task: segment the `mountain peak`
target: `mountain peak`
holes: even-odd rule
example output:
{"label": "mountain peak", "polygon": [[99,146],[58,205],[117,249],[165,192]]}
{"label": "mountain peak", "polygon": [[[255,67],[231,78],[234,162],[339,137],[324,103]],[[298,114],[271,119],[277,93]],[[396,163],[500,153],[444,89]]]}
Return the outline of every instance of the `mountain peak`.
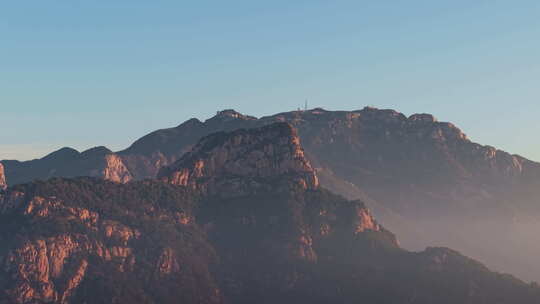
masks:
{"label": "mountain peak", "polygon": [[405,121],[406,119],[405,115],[395,110],[391,109],[381,109],[374,107],[370,106],[366,106],[361,110],[353,111],[353,113],[359,114],[365,117],[372,118],[376,120],[398,122]]}
{"label": "mountain peak", "polygon": [[421,114],[414,114],[408,117],[408,120],[412,122],[432,123],[438,122],[438,121],[433,115],[424,113],[419,113]]}
{"label": "mountain peak", "polygon": [[196,118],[192,118],[180,124],[178,127],[187,126],[199,125],[203,123],[198,119]]}
{"label": "mountain peak", "polygon": [[273,189],[283,189],[292,186],[299,186],[305,189],[314,189],[318,187],[318,181],[315,171],[305,156],[295,129],[289,123],[275,123],[261,128],[249,129],[242,129],[231,132],[218,132],[205,137],[188,153],[171,166],[160,170],[158,178],[173,184],[182,185],[212,193],[240,195],[244,193],[271,185]]}
{"label": "mountain peak", "polygon": [[114,153],[111,150],[104,146],[98,146],[89,149],[82,152],[81,155],[86,156],[92,156],[97,155],[101,156],[102,155]]}
{"label": "mountain peak", "polygon": [[55,159],[62,160],[68,158],[70,159],[79,156],[80,153],[76,150],[72,148],[68,147],[64,147],[47,155],[42,159],[53,160],[57,160]]}
{"label": "mountain peak", "polygon": [[251,116],[242,114],[238,112],[233,109],[224,109],[226,110],[218,111],[216,115],[206,121],[211,121],[216,120],[225,121],[238,120],[236,119],[243,120],[255,120],[258,118]]}

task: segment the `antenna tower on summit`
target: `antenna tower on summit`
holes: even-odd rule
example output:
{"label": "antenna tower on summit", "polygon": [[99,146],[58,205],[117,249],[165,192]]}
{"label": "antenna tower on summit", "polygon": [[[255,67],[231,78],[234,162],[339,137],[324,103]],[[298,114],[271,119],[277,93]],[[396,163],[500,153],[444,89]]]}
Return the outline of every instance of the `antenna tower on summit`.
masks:
{"label": "antenna tower on summit", "polygon": [[307,111],[308,109],[308,101],[306,98],[305,103],[304,111]]}

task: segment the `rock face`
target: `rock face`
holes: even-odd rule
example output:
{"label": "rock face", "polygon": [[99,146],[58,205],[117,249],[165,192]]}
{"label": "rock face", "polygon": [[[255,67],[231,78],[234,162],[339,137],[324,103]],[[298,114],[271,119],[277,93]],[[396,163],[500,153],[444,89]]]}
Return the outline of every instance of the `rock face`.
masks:
{"label": "rock face", "polygon": [[[249,130],[243,129],[228,133],[216,133],[204,138],[187,154],[171,166],[161,169],[158,178],[170,183],[190,187],[212,193],[229,194],[239,195],[262,186],[271,185],[273,190],[277,191],[290,185],[291,181],[295,185],[305,189],[316,189],[318,185],[318,180],[315,172],[305,157],[299,138],[291,125],[286,123],[277,123],[262,128]],[[269,183],[270,178],[273,182]]]}
{"label": "rock face", "polygon": [[30,182],[37,179],[43,180],[54,177],[67,177],[86,176],[99,177],[108,180],[124,183],[133,179],[132,175],[124,164],[122,159],[111,151],[104,147],[96,147],[80,153],[74,149],[68,148],[63,148],[40,159],[22,162],[10,160],[2,160],[9,185],[14,185],[22,183]]}
{"label": "rock face", "polygon": [[7,184],[3,166],[0,162],[0,190],[3,190],[7,188]]}
{"label": "rock face", "polygon": [[[12,215],[19,215],[26,219],[31,219],[38,222],[43,221],[55,221],[60,225],[63,221],[80,226],[83,228],[41,237],[32,240],[28,239],[23,241],[18,248],[9,251],[4,262],[4,272],[11,274],[11,280],[4,290],[8,298],[15,303],[32,303],[36,301],[59,303],[67,303],[74,292],[86,275],[89,259],[96,259],[102,262],[114,261],[119,272],[127,271],[133,266],[134,260],[132,249],[127,244],[140,237],[140,232],[114,221],[101,219],[98,213],[84,208],[68,206],[61,201],[50,198],[44,198],[36,196],[27,201],[20,198],[24,193],[16,192],[10,192],[1,202],[3,216]],[[91,231],[97,235],[92,237],[80,231]]]}
{"label": "rock face", "polygon": [[104,179],[120,183],[126,183],[132,180],[133,178],[131,174],[119,156],[115,154],[106,154],[105,157],[105,163],[101,171],[95,176],[100,177]]}
{"label": "rock face", "polygon": [[[183,200],[178,198],[186,195],[185,191],[170,188],[163,184],[137,184],[129,186],[87,178],[72,181],[53,179],[46,183],[40,182],[20,187],[14,186],[0,198],[0,216],[2,220],[0,238],[4,245],[0,254],[0,303],[172,303],[176,301],[191,303],[222,303],[206,267],[214,263],[214,254],[196,227],[180,220],[179,210],[189,214],[193,203],[189,198]],[[186,235],[192,235],[188,243],[181,241]],[[203,257],[204,262],[193,261],[192,257]],[[157,198],[142,199],[144,195]]]}

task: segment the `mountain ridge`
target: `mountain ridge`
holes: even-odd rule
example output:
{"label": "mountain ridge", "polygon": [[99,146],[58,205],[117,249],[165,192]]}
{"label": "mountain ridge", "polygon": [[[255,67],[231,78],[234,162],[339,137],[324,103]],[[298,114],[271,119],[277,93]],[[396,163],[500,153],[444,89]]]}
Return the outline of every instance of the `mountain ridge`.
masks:
{"label": "mountain ridge", "polygon": [[[89,177],[69,179],[59,178],[13,186],[0,194],[0,239],[2,243],[0,265],[0,302],[23,304],[38,303],[200,303],[204,304],[251,303],[356,303],[360,300],[372,303],[396,303],[408,298],[419,304],[442,303],[498,303],[531,304],[540,301],[540,288],[507,275],[492,272],[482,264],[448,248],[431,247],[421,252],[409,252],[400,248],[395,235],[377,221],[362,201],[347,200],[320,187],[313,179],[310,188],[297,179],[316,178],[316,172],[304,154],[294,127],[287,123],[277,123],[259,128],[216,133],[201,139],[192,151],[163,172],[163,180],[133,181],[125,184]],[[242,187],[220,187],[219,181],[230,180],[231,176],[239,178]],[[178,181],[174,176],[175,172],[187,172],[187,180]],[[218,191],[198,191],[212,184],[216,184]],[[221,195],[224,190],[235,195]]]}
{"label": "mountain ridge", "polygon": [[[315,189],[320,185],[315,171],[305,156],[295,129],[289,123],[276,123],[256,129],[241,129],[230,132],[219,132],[203,137],[192,150],[170,166],[161,168],[157,178],[173,184],[193,187],[214,193],[244,193],[240,188],[254,188],[255,180],[271,178],[277,182],[272,185],[272,191],[280,191],[279,179],[294,179],[302,189]],[[246,185],[245,177],[249,179],[249,186]]]}
{"label": "mountain ridge", "polygon": [[[495,148],[474,143],[455,124],[439,121],[431,114],[414,114],[407,116],[397,111],[366,107],[356,111],[328,111],[320,108],[304,111],[293,111],[257,118],[229,110],[218,112],[215,116],[205,120],[191,119],[175,127],[155,131],[139,139],[127,149],[115,153],[131,180],[155,178],[161,168],[172,165],[192,149],[199,139],[216,132],[255,128],[279,122],[287,122],[296,129],[306,155],[316,172],[322,186],[352,199],[362,198],[386,226],[397,232],[404,248],[419,250],[434,244],[454,247],[471,256],[479,258],[492,267],[517,274],[521,277],[533,280],[540,278],[540,267],[533,266],[540,249],[531,242],[529,233],[540,214],[538,199],[540,195],[540,164]],[[9,162],[2,162],[6,168],[6,176],[9,184],[15,184],[23,179],[11,177],[14,171]],[[87,171],[81,169],[77,175],[88,175]],[[50,175],[40,174],[39,178],[46,178]],[[524,248],[519,252],[510,248]]]}

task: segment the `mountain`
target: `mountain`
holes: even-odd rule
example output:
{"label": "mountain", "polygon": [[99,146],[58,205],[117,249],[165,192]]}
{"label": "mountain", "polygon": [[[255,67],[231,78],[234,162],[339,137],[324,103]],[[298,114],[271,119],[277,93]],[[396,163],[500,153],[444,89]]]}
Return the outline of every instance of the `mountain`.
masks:
{"label": "mountain", "polygon": [[45,180],[54,177],[68,177],[87,176],[98,177],[117,182],[126,182],[134,178],[125,165],[120,157],[105,147],[96,147],[83,152],[79,152],[71,148],[63,148],[48,155],[40,159],[22,162],[14,160],[2,160],[9,185],[14,185],[33,181],[37,179]]}
{"label": "mountain", "polygon": [[304,154],[295,130],[288,123],[276,123],[266,127],[213,134],[198,142],[192,151],[160,172],[160,180],[135,181],[125,184],[87,177],[72,179],[56,178],[11,187],[0,195],[0,303],[321,303],[476,303],[539,303],[540,288],[534,284],[526,284],[512,276],[491,272],[481,264],[447,248],[429,248],[421,252],[409,252],[400,248],[394,235],[377,222],[362,202],[347,200],[324,189],[317,182],[317,174]]}
{"label": "mountain", "polygon": [[[129,177],[121,180],[156,178],[161,168],[172,165],[186,155],[200,139],[213,133],[256,128],[279,122],[287,122],[296,129],[306,155],[316,172],[321,186],[351,199],[362,199],[385,226],[397,233],[402,245],[411,250],[420,250],[430,245],[449,246],[481,260],[495,269],[516,274],[525,279],[540,280],[540,265],[536,262],[540,250],[535,233],[540,227],[540,164],[512,154],[472,142],[461,130],[451,123],[438,121],[430,114],[417,114],[406,116],[396,111],[367,107],[356,111],[328,111],[319,108],[305,111],[293,111],[260,118],[244,115],[233,110],[220,111],[213,117],[204,121],[191,119],[173,128],[158,130],[139,139],[128,148],[113,154],[124,169],[118,171]],[[3,161],[9,185],[54,176],[102,176],[103,162],[90,169],[70,160],[71,155],[65,155],[60,163],[44,166],[42,161],[23,162]],[[63,163],[70,164],[67,174],[51,168],[61,167]]]}
{"label": "mountain", "polygon": [[253,127],[259,126],[258,121],[255,117],[243,115],[233,110],[225,110],[219,112],[213,117],[203,122],[194,118],[189,120],[174,128],[158,130],[147,135],[139,139],[126,149],[118,152],[136,179],[153,178],[156,176],[160,168],[171,164],[191,149],[191,147],[203,137],[212,133],[223,131],[230,131],[242,128]]}
{"label": "mountain", "polygon": [[[162,158],[160,165],[168,165],[180,158],[195,142],[192,138],[216,132],[245,128],[253,128],[277,122],[288,122],[297,129],[307,156],[317,171],[320,182],[323,186],[346,197],[365,201],[383,223],[392,230],[397,231],[402,243],[406,248],[418,250],[433,244],[455,247],[469,255],[480,258],[494,268],[514,273],[531,280],[540,278],[540,267],[536,267],[536,258],[540,253],[533,231],[539,228],[540,164],[515,155],[473,142],[454,124],[438,121],[430,114],[415,114],[408,117],[396,111],[367,107],[358,111],[327,111],[323,109],[287,112],[257,119],[227,109],[204,122],[192,120],[171,129],[159,130],[137,141],[137,147],[153,147]],[[152,176],[158,169],[157,165],[137,178]],[[173,149],[166,149],[172,142],[178,145]],[[151,154],[142,157],[152,162]],[[155,145],[159,138],[163,143]]]}
{"label": "mountain", "polygon": [[[293,186],[305,189],[316,189],[319,185],[318,179],[313,168],[305,156],[295,129],[289,123],[277,123],[256,129],[241,129],[228,133],[220,132],[204,137],[192,150],[170,166],[162,168],[157,177],[166,182],[178,185],[187,186],[212,194],[227,195],[232,194],[236,195],[250,193],[247,191],[256,189],[277,192],[288,190],[294,180]],[[269,184],[273,186],[268,189],[263,188]],[[268,183],[268,179],[273,179],[273,183]]]}

